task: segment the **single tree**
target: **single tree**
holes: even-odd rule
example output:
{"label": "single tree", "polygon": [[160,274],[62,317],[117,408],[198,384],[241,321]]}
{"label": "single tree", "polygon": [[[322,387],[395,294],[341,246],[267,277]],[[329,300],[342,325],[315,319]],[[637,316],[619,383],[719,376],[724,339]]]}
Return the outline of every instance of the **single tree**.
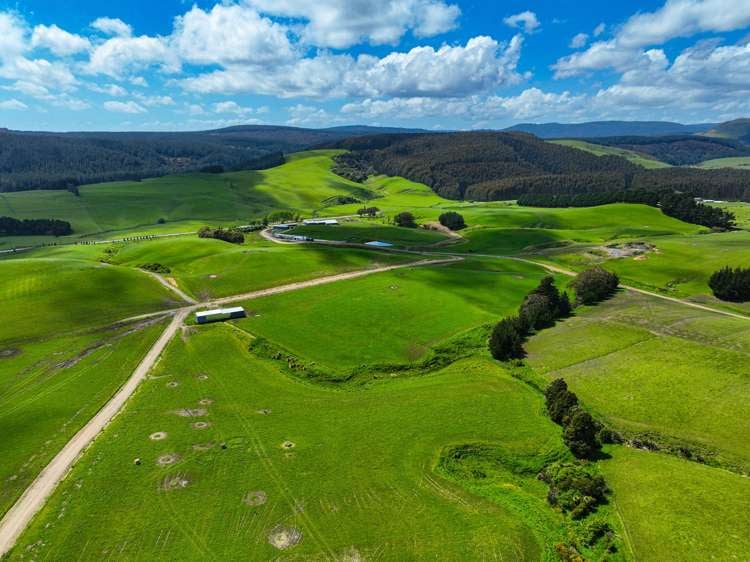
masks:
{"label": "single tree", "polygon": [[554,324],[557,314],[558,308],[557,304],[553,304],[546,295],[535,293],[531,293],[525,299],[519,310],[519,317],[523,319],[527,325],[535,330],[539,330],[550,327]]}
{"label": "single tree", "polygon": [[576,410],[572,415],[563,432],[563,439],[565,443],[574,455],[579,458],[591,458],[602,448],[597,436],[599,430],[599,426],[591,416],[587,412],[580,410]]}
{"label": "single tree", "polygon": [[581,272],[571,283],[576,293],[576,303],[587,305],[595,304],[612,296],[619,285],[619,279],[617,275],[604,269],[600,265]]}
{"label": "single tree", "polygon": [[404,211],[398,214],[394,218],[394,222],[397,226],[411,228],[416,228],[417,226],[415,219],[412,213]]}
{"label": "single tree", "polygon": [[448,228],[453,231],[461,230],[466,227],[464,219],[462,215],[458,213],[453,211],[448,212],[444,213],[439,216],[439,222],[444,226]]}
{"label": "single tree", "polygon": [[519,322],[517,318],[504,318],[495,326],[490,337],[489,344],[490,351],[493,357],[498,360],[503,361],[522,358],[525,353],[523,347],[524,335],[520,330]]}

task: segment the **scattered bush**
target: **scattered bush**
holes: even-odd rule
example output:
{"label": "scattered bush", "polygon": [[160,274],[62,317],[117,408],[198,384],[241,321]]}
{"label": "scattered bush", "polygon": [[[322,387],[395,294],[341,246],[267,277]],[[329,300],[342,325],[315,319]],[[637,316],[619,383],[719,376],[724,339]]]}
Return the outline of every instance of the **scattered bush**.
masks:
{"label": "scattered bush", "polygon": [[712,290],[714,295],[721,300],[733,302],[743,302],[750,301],[750,269],[724,267],[711,276],[709,282],[709,286]]}
{"label": "scattered bush", "polygon": [[157,220],[157,224],[159,224],[161,225],[166,223],[166,219],[162,217]]}
{"label": "scattered bush", "polygon": [[456,212],[450,211],[440,215],[439,220],[440,224],[448,228],[453,231],[461,230],[466,227],[466,225],[463,216]]}
{"label": "scattered bush", "polygon": [[236,244],[240,244],[244,243],[244,235],[241,231],[234,229],[227,229],[219,228],[213,229],[209,227],[202,227],[198,232],[198,236],[201,238],[212,238]]}
{"label": "scattered bush", "polygon": [[376,207],[366,207],[364,208],[360,208],[357,212],[359,216],[364,216],[375,217],[380,211],[380,209]]}
{"label": "scattered bush", "polygon": [[397,226],[411,228],[416,228],[417,226],[415,219],[412,213],[408,212],[401,212],[394,217],[394,222]]}
{"label": "scattered bush", "polygon": [[605,300],[613,295],[619,284],[619,279],[617,275],[606,270],[601,267],[597,266],[580,273],[571,284],[575,291],[577,304],[591,305]]}
{"label": "scattered bush", "polygon": [[574,463],[565,463],[557,462],[548,466],[539,474],[539,478],[550,486],[547,497],[549,503],[560,508],[563,512],[567,512],[575,519],[580,519],[595,511],[598,506],[605,502],[609,489],[603,477],[597,474],[593,474],[593,467]]}
{"label": "scattered bush", "polygon": [[140,265],[139,268],[148,271],[160,274],[168,274],[172,271],[170,268],[162,264],[158,263],[146,263]]}
{"label": "scattered bush", "polygon": [[517,317],[503,318],[494,328],[489,339],[489,347],[492,355],[496,360],[505,361],[512,359],[521,359],[524,355],[523,343],[526,334],[522,324]]}

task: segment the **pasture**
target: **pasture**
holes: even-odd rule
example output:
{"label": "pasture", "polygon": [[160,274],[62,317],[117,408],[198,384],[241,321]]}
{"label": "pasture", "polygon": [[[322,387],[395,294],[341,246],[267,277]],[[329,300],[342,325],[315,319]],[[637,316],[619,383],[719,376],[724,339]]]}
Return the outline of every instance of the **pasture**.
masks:
{"label": "pasture", "polygon": [[[480,442],[495,444],[510,454],[524,456],[560,454],[559,430],[541,414],[541,397],[485,358],[465,360],[431,376],[389,381],[362,390],[346,392],[325,389],[286,377],[270,364],[248,355],[248,337],[226,325],[195,328],[171,343],[164,358],[128,407],[90,448],[13,551],[10,560],[119,557],[134,560],[173,559],[271,559],[284,556],[300,559],[489,559],[537,560],[552,548],[543,529],[526,523],[502,503],[483,499],[442,478],[432,469],[445,445]],[[190,410],[193,417],[179,415]]]}
{"label": "pasture", "polygon": [[746,508],[746,500],[750,495],[750,480],[741,476],[674,457],[621,447],[613,447],[608,450],[613,459],[602,462],[602,467],[608,483],[612,487],[614,501],[621,517],[636,559],[646,562],[678,559],[682,561],[727,560],[742,560],[750,550],[750,512]]}
{"label": "pasture", "polygon": [[639,153],[635,151],[597,144],[579,140],[554,140],[548,142],[581,150],[600,156],[617,156],[622,157],[637,165],[647,169],[653,169],[670,167],[670,165],[655,159],[647,155]]}
{"label": "pasture", "polygon": [[623,292],[613,299],[590,309],[582,310],[574,317],[536,335],[527,344],[528,364],[548,381],[562,376],[590,410],[614,428],[632,436],[641,436],[668,445],[687,446],[710,462],[750,468],[750,447],[745,437],[750,430],[750,380],[747,369],[748,350],[750,346],[750,321],[727,317],[646,296]]}
{"label": "pasture", "polygon": [[372,219],[365,221],[351,221],[332,226],[308,225],[301,225],[289,231],[289,234],[306,236],[317,239],[340,241],[361,244],[372,241],[379,241],[388,242],[400,247],[422,247],[434,245],[451,239],[437,231],[433,231],[420,228],[404,228],[391,225],[377,219]]}
{"label": "pasture", "polygon": [[0,442],[0,517],[6,511],[58,451],[103,405],[125,381],[164,328],[165,322],[158,320],[88,331],[80,335],[61,336],[0,350],[0,433],[4,436]]}
{"label": "pasture", "polygon": [[372,275],[365,278],[252,300],[244,304],[249,318],[237,322],[238,326],[257,336],[261,336],[298,356],[314,362],[333,379],[354,367],[373,364],[414,362],[422,358],[434,346],[475,327],[492,322],[515,310],[529,291],[537,285],[545,271],[536,266],[508,260],[486,260],[472,259],[450,265],[422,267]]}
{"label": "pasture", "polygon": [[697,166],[706,169],[731,168],[746,169],[750,169],[750,157],[745,156],[743,157],[732,157],[713,159],[702,162]]}

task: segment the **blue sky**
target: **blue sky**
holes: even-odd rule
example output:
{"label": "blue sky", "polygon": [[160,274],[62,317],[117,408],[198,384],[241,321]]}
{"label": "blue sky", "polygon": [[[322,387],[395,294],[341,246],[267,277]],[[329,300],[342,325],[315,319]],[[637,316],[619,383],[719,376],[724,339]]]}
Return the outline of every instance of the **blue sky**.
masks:
{"label": "blue sky", "polygon": [[101,1],[0,0],[0,126],[28,130],[197,130],[252,122],[320,127],[348,124],[392,125],[441,129],[501,128],[518,122],[579,121],[603,119],[646,119],[691,122],[721,121],[750,114],[750,0],[680,0],[627,2],[416,0],[257,0],[183,2],[179,0],[119,0]]}

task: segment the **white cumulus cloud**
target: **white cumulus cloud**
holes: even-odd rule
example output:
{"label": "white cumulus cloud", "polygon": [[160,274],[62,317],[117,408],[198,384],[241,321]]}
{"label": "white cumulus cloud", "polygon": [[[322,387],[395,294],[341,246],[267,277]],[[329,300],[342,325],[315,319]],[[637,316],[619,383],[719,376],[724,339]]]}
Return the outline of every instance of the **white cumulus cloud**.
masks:
{"label": "white cumulus cloud", "polygon": [[132,27],[120,19],[107,17],[99,17],[91,23],[91,27],[107,35],[122,36],[128,36],[132,35]]}
{"label": "white cumulus cloud", "polygon": [[49,49],[52,53],[58,56],[66,56],[71,55],[88,50],[91,46],[90,42],[87,38],[68,32],[53,24],[52,26],[40,25],[34,27],[31,39],[31,43],[32,47]]}
{"label": "white cumulus cloud", "polygon": [[541,25],[535,13],[529,10],[504,18],[503,22],[507,25],[514,28],[523,30],[527,33],[532,33],[538,29]]}
{"label": "white cumulus cloud", "polygon": [[120,101],[108,101],[104,102],[103,106],[107,111],[131,114],[139,114],[146,113],[147,109],[133,101],[122,102]]}

